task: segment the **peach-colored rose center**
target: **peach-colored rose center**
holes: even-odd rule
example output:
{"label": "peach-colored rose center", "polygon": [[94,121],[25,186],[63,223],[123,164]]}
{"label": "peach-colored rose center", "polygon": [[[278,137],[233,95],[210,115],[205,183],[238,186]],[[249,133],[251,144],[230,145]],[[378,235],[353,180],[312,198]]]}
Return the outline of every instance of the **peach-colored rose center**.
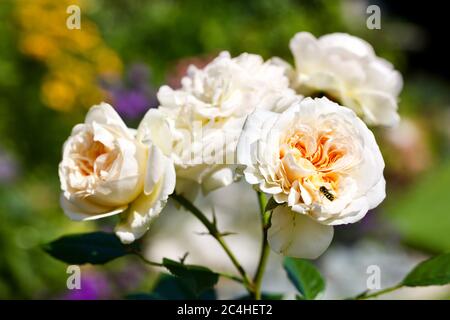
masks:
{"label": "peach-colored rose center", "polygon": [[75,161],[78,169],[82,176],[88,177],[89,176],[95,175],[98,177],[104,176],[114,161],[115,157],[115,153],[110,151],[103,143],[94,140],[92,134],[88,134],[85,138],[85,143],[80,144],[76,146],[75,151],[72,157]]}
{"label": "peach-colored rose center", "polygon": [[[284,186],[286,191],[297,182],[313,193],[317,193],[322,185],[335,194],[337,190],[339,175],[333,171],[333,165],[345,155],[346,151],[336,145],[333,141],[333,132],[329,131],[319,134],[315,137],[311,134],[300,131],[296,131],[287,137],[282,144],[280,149],[279,156],[282,164],[280,173],[287,181]],[[294,160],[295,164],[293,166],[286,158],[289,154]]]}

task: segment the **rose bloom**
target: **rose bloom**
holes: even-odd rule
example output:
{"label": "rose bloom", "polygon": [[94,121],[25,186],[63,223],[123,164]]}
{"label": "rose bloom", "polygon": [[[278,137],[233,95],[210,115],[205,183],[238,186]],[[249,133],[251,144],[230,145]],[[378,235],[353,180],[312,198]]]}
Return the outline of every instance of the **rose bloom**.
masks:
{"label": "rose bloom", "polygon": [[269,230],[269,243],[273,250],[284,255],[305,258],[316,258],[328,247],[332,239],[334,225],[353,223],[364,217],[368,210],[377,206],[385,198],[385,181],[383,176],[384,162],[377,144],[372,133],[353,111],[324,98],[307,98],[299,102],[295,102],[284,112],[280,114],[262,110],[257,110],[249,116],[240,138],[237,151],[239,163],[245,165],[244,174],[248,183],[256,185],[259,190],[272,196],[279,205],[273,212],[272,225]]}
{"label": "rose bloom", "polygon": [[154,141],[144,140],[140,131],[129,129],[111,106],[105,103],[91,107],[86,117],[85,123],[76,125],[63,147],[63,158],[59,166],[59,174],[62,192],[61,197],[61,205],[66,215],[75,220],[92,220],[119,214],[121,218],[119,223],[116,227],[116,233],[123,243],[130,243],[144,234],[148,229],[151,221],[160,213],[166,202],[169,194],[173,192],[175,184],[175,172],[172,161],[164,155]]}
{"label": "rose bloom", "polygon": [[399,120],[397,98],[402,88],[403,84],[401,75],[388,61],[376,56],[371,45],[362,39],[343,33],[336,33],[325,35],[316,39],[313,35],[307,32],[299,32],[291,39],[290,46],[295,62],[295,70],[291,69],[286,63],[279,63],[286,66],[291,77],[292,86],[300,93],[309,96],[323,94],[333,100],[354,110],[368,125],[396,125]]}
{"label": "rose bloom", "polygon": [[284,74],[284,68],[266,62],[258,55],[244,53],[235,58],[231,58],[229,52],[222,52],[219,56],[201,70],[192,65],[188,69],[187,75],[181,80],[182,86],[179,90],[174,90],[167,86],[161,87],[158,93],[160,104],[158,111],[166,122],[164,139],[170,141],[171,146],[168,151],[175,162],[177,174],[177,192],[194,195],[201,185],[203,193],[231,184],[234,180],[235,150],[238,139],[247,115],[256,108],[273,105],[272,100],[284,97],[294,96],[294,91],[288,87],[290,81]]}

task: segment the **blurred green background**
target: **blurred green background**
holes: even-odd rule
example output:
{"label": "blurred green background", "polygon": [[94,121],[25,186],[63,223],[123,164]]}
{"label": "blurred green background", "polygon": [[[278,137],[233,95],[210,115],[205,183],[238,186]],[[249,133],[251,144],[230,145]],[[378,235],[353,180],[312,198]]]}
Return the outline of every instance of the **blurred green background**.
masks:
{"label": "blurred green background", "polygon": [[[117,298],[128,292],[144,288],[151,279],[145,269],[132,259],[116,262],[104,267],[88,268],[87,290],[84,296],[71,295],[66,288],[66,266],[46,255],[39,246],[64,234],[110,227],[91,223],[75,223],[66,218],[59,207],[59,184],[57,169],[63,143],[75,123],[82,122],[87,108],[103,100],[111,102],[131,126],[135,126],[148,108],[157,106],[155,93],[160,85],[168,83],[175,88],[189,64],[203,65],[222,50],[229,50],[234,56],[244,52],[258,53],[265,58],[279,56],[292,62],[288,46],[290,38],[298,31],[309,31],[317,36],[333,32],[347,32],[363,38],[372,44],[379,55],[391,61],[403,74],[405,83],[400,102],[401,125],[394,129],[376,128],[375,133],[385,157],[388,185],[387,200],[371,215],[360,223],[337,230],[336,241],[344,246],[351,246],[356,239],[367,237],[379,242],[393,241],[406,250],[415,250],[426,255],[450,251],[450,206],[448,199],[450,180],[450,95],[448,62],[436,41],[439,17],[423,17],[430,13],[426,8],[402,7],[378,1],[382,15],[382,30],[369,30],[366,26],[368,1],[223,0],[211,1],[189,0],[116,1],[96,0],[2,0],[0,6],[0,298]],[[66,27],[67,7],[73,3],[81,7],[81,30],[70,30]]]}

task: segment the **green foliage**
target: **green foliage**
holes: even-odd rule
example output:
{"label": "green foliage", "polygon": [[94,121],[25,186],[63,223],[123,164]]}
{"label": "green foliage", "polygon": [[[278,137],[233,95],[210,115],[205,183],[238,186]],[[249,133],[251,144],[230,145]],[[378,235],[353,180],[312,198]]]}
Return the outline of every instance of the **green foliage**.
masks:
{"label": "green foliage", "polygon": [[132,247],[123,245],[117,237],[113,234],[102,232],[92,232],[94,233],[79,234],[64,236],[44,246],[44,250],[53,257],[69,264],[84,264],[88,263],[93,264],[103,264],[133,252]]}
{"label": "green foliage", "polygon": [[[153,67],[154,75],[158,83],[163,83],[168,71],[174,67],[173,63],[179,59],[190,57],[214,55],[223,50],[228,50],[234,55],[246,52],[261,54],[265,57],[278,56],[291,59],[288,46],[289,39],[299,30],[310,31],[319,34],[341,30],[345,27],[341,15],[339,1],[331,3],[325,0],[302,2],[290,0],[257,0],[239,1],[219,0],[212,2],[201,0],[177,0],[173,1],[157,0],[145,2],[136,2],[125,5],[119,2],[113,2],[102,0],[101,5],[103,9],[98,11],[93,19],[100,22],[101,29],[108,41],[121,55],[126,61],[143,60]],[[129,37],[131,29],[134,37]],[[119,28],[116,21],[121,21]]]}
{"label": "green foliage", "polygon": [[324,291],[325,287],[325,282],[320,273],[314,265],[307,261],[302,259],[289,258],[285,258],[284,263],[284,267],[287,273],[289,279],[294,285],[301,295],[297,298],[308,300],[312,300],[316,298],[320,293]]}
{"label": "green foliage", "polygon": [[448,192],[450,184],[450,161],[441,165],[425,177],[409,190],[402,192],[401,197],[393,197],[386,208],[387,216],[399,231],[407,243],[434,252],[445,252],[450,251],[450,220],[448,198]]}
{"label": "green foliage", "polygon": [[420,286],[440,285],[444,285],[450,283],[450,253],[446,253],[432,258],[425,261],[416,266],[405,278],[402,282],[403,285],[411,287]]}
{"label": "green foliage", "polygon": [[[262,292],[261,295],[261,300],[282,300],[284,296],[282,293],[264,292]],[[254,300],[254,297],[253,297],[249,295],[245,295],[237,298],[235,299],[240,300]]]}
{"label": "green foliage", "polygon": [[218,282],[219,278],[218,274],[203,266],[189,265],[179,262],[165,258],[163,260],[163,264],[170,272],[181,280],[185,286],[187,286],[193,292],[195,296],[200,296],[200,294],[207,290],[211,288]]}
{"label": "green foliage", "polygon": [[57,191],[54,191],[53,180],[47,176],[30,177],[27,182],[21,182],[13,186],[0,186],[0,238],[0,294],[0,299],[22,299],[54,297],[61,291],[66,289],[65,283],[67,275],[63,264],[52,258],[41,249],[40,244],[46,242],[61,233],[86,231],[87,225],[78,224],[76,229],[69,229],[67,219],[61,212],[59,208]]}
{"label": "green foliage", "polygon": [[128,299],[139,300],[159,300],[163,299],[178,300],[193,299],[210,300],[214,300],[217,298],[214,289],[210,287],[199,294],[193,291],[191,287],[184,281],[180,278],[166,274],[162,274],[157,284],[151,293],[144,293],[132,294],[127,296]]}

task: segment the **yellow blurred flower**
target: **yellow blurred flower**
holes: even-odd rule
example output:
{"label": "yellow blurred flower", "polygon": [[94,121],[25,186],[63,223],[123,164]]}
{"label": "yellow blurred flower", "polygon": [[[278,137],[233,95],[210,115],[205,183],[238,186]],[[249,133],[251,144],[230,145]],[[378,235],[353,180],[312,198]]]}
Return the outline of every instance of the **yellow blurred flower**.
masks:
{"label": "yellow blurred flower", "polygon": [[[43,62],[47,67],[47,73],[41,85],[41,96],[44,103],[51,108],[62,111],[68,111],[78,105],[89,106],[106,98],[106,93],[101,90],[98,85],[98,79],[103,76],[119,76],[122,70],[122,64],[120,56],[105,44],[95,23],[82,13],[87,12],[89,2],[80,0],[36,0],[32,1],[20,0],[16,2],[15,18],[19,26],[19,47],[22,53],[32,58]],[[70,5],[78,5],[81,9],[81,29],[67,29],[66,22],[69,15],[66,11]]]}
{"label": "yellow blurred flower", "polygon": [[122,69],[122,63],[119,56],[112,50],[108,48],[104,47],[100,47],[95,50],[92,58],[95,63],[96,67],[96,71],[101,74],[117,73],[117,71]]}
{"label": "yellow blurred flower", "polygon": [[71,86],[63,80],[55,79],[51,79],[49,80],[44,80],[42,87],[42,99],[49,107],[60,110],[68,110],[74,104],[75,100],[75,95]]}
{"label": "yellow blurred flower", "polygon": [[20,43],[20,48],[22,52],[35,58],[39,60],[45,60],[49,59],[51,55],[56,53],[56,45],[52,39],[41,34],[28,34],[23,37]]}

